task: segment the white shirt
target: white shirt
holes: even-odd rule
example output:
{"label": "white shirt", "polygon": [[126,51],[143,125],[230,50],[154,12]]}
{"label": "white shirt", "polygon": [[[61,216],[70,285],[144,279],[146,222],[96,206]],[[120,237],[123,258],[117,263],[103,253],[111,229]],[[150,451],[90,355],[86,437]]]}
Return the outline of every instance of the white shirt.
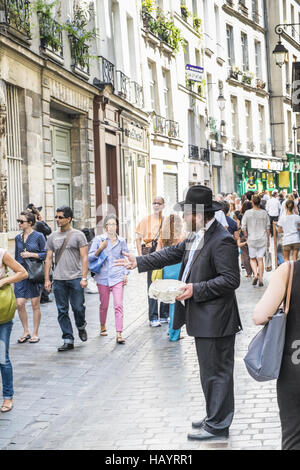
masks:
{"label": "white shirt", "polygon": [[277,198],[273,197],[269,199],[266,204],[266,209],[270,217],[278,217],[280,214],[281,210],[281,206],[280,202]]}
{"label": "white shirt", "polygon": [[300,216],[294,214],[292,215],[282,215],[279,220],[278,224],[283,230],[283,246],[296,243],[300,243],[300,232],[298,228],[298,224],[300,224]]}
{"label": "white shirt", "polygon": [[215,213],[215,219],[220,223],[224,226],[222,227],[228,228],[228,224],[224,213],[222,210],[220,210]]}
{"label": "white shirt", "polygon": [[208,222],[205,226],[205,229],[201,229],[197,232],[194,240],[190,250],[188,261],[182,276],[182,282],[185,282],[191,266],[195,253],[199,246],[205,234],[205,231],[207,231],[216,219],[214,218]]}

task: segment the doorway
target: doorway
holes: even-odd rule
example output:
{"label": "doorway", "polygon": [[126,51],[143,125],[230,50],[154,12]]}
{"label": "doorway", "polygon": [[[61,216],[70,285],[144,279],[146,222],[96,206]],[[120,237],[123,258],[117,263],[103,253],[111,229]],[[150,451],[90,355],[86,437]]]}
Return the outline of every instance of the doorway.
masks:
{"label": "doorway", "polygon": [[53,186],[54,208],[54,213],[58,207],[65,206],[72,207],[72,171],[71,150],[70,129],[56,126],[52,126],[51,129],[52,155],[52,166]]}

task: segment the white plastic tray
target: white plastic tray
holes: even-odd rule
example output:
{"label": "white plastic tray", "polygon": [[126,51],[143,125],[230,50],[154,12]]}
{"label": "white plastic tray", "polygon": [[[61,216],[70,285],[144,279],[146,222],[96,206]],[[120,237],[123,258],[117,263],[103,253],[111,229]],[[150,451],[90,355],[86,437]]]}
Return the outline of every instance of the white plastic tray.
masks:
{"label": "white plastic tray", "polygon": [[160,301],[167,304],[174,304],[176,300],[176,297],[182,293],[181,288],[185,287],[185,283],[181,281],[169,279],[158,279],[151,284],[149,290],[149,297]]}

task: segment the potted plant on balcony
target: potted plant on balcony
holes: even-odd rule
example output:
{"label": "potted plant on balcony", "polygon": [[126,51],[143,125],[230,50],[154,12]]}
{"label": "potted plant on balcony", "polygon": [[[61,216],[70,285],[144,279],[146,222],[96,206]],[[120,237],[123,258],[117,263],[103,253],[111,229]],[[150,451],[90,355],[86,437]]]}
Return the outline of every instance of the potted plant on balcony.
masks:
{"label": "potted plant on balcony", "polygon": [[265,83],[262,79],[256,79],[256,85],[258,89],[264,89],[266,85],[266,81]]}
{"label": "potted plant on balcony", "polygon": [[251,85],[252,81],[254,77],[254,74],[251,72],[247,70],[248,71],[244,71],[242,75],[242,82],[248,85]]}
{"label": "potted plant on balcony", "polygon": [[242,75],[242,71],[240,70],[238,66],[234,65],[233,65],[230,71],[230,77],[236,79],[234,80],[239,80],[239,76]]}
{"label": "potted plant on balcony", "polygon": [[181,15],[184,20],[187,21],[190,15],[190,13],[185,3],[183,1],[180,6],[181,10]]}
{"label": "potted plant on balcony", "polygon": [[202,21],[198,16],[194,15],[193,16],[193,27],[199,35],[200,34],[201,24],[202,26]]}

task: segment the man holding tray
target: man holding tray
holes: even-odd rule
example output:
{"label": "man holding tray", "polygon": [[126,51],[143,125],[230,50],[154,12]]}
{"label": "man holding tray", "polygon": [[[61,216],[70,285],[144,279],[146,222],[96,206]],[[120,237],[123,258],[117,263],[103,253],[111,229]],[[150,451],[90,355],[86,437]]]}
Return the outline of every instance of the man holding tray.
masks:
{"label": "man holding tray", "polygon": [[187,239],[178,244],[148,255],[140,257],[124,253],[126,259],[116,261],[119,265],[124,264],[129,270],[137,267],[140,273],[183,262],[179,279],[187,284],[176,300],[173,328],[180,329],[185,323],[188,335],[194,337],[200,370],[200,379],[206,402],[206,417],[191,424],[195,431],[188,434],[188,439],[205,440],[217,440],[227,438],[234,413],[234,392],[233,379],[235,335],[242,329],[235,293],[240,283],[240,276],[238,258],[238,249],[235,241],[231,236],[215,218],[215,212],[221,210],[221,205],[212,200],[212,191],[204,186],[196,185],[188,189],[185,201],[177,204],[173,209],[183,211],[185,220],[191,232]]}

